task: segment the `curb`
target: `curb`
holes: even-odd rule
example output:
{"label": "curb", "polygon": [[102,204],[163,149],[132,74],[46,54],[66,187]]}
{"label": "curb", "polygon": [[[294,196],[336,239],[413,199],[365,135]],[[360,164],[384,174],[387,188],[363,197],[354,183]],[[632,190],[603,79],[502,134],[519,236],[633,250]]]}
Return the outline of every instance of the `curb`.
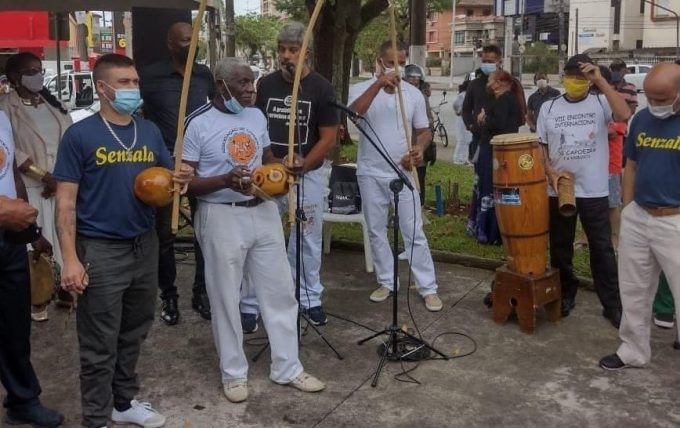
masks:
{"label": "curb", "polygon": [[[495,270],[504,264],[504,262],[497,260],[440,250],[431,250],[432,257],[434,261],[443,263],[456,264],[467,267],[489,270]],[[332,249],[360,252],[364,251],[363,243],[344,240],[334,240],[330,243]],[[593,282],[591,278],[578,276],[579,286],[589,290],[594,291]],[[175,240],[177,243],[190,244],[194,242],[193,236],[177,236]]]}
{"label": "curb", "polygon": [[[444,263],[457,264],[462,266],[488,270],[495,270],[504,264],[502,261],[469,255],[438,250],[431,250],[432,257],[434,261]],[[362,243],[343,240],[333,240],[331,243],[331,248],[350,251],[364,252],[364,248]],[[593,282],[591,278],[578,276],[579,286],[589,290],[594,291]]]}

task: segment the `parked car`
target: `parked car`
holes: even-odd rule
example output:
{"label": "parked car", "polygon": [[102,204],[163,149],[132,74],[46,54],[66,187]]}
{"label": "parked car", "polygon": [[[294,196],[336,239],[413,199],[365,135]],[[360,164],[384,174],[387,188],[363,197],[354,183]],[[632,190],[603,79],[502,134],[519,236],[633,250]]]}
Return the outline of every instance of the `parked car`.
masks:
{"label": "parked car", "polygon": [[98,100],[98,96],[94,88],[94,83],[91,71],[83,72],[69,72],[61,74],[61,94],[59,94],[57,87],[57,74],[45,79],[45,85],[51,94],[60,99],[69,111],[92,106],[94,102]]}
{"label": "parked car", "polygon": [[647,64],[635,64],[627,67],[628,71],[625,76],[625,80],[630,83],[634,84],[639,92],[643,91],[643,82],[648,72],[651,70],[652,66]]}

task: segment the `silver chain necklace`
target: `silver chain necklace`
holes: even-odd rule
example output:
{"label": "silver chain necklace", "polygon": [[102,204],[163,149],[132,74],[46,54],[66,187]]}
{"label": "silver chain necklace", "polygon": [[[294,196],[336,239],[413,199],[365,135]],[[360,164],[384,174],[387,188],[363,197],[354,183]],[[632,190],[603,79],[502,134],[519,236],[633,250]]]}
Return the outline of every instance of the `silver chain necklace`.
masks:
{"label": "silver chain necklace", "polygon": [[134,133],[134,137],[131,145],[128,147],[124,144],[114,131],[108,121],[100,113],[100,116],[106,127],[115,140],[122,147],[129,153],[135,146],[137,141],[137,130],[136,121],[132,118]]}

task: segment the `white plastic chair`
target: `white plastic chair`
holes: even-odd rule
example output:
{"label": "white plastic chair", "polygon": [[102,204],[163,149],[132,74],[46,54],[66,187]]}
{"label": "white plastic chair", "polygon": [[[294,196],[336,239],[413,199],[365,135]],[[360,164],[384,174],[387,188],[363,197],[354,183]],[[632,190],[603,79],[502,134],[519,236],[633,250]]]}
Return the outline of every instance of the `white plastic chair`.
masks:
{"label": "white plastic chair", "polygon": [[[335,214],[328,211],[328,203],[326,199],[323,216],[323,250],[324,254],[329,254],[330,250],[332,233],[332,223],[359,223],[362,228],[365,263],[366,272],[373,273],[373,263],[372,254],[368,232],[363,212],[352,214]],[[330,179],[330,170],[329,166],[323,165],[328,169],[327,176],[327,193],[331,192],[328,186]],[[357,166],[354,164],[345,164],[341,166]]]}

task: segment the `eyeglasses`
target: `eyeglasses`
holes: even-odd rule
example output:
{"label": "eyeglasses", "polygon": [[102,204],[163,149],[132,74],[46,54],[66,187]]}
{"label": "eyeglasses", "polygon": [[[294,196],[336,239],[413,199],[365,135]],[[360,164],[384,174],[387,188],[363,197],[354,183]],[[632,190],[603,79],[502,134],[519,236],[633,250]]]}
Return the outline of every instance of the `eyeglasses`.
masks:
{"label": "eyeglasses", "polygon": [[41,68],[31,67],[20,70],[20,74],[25,75],[32,76],[38,74],[45,75],[45,70]]}

